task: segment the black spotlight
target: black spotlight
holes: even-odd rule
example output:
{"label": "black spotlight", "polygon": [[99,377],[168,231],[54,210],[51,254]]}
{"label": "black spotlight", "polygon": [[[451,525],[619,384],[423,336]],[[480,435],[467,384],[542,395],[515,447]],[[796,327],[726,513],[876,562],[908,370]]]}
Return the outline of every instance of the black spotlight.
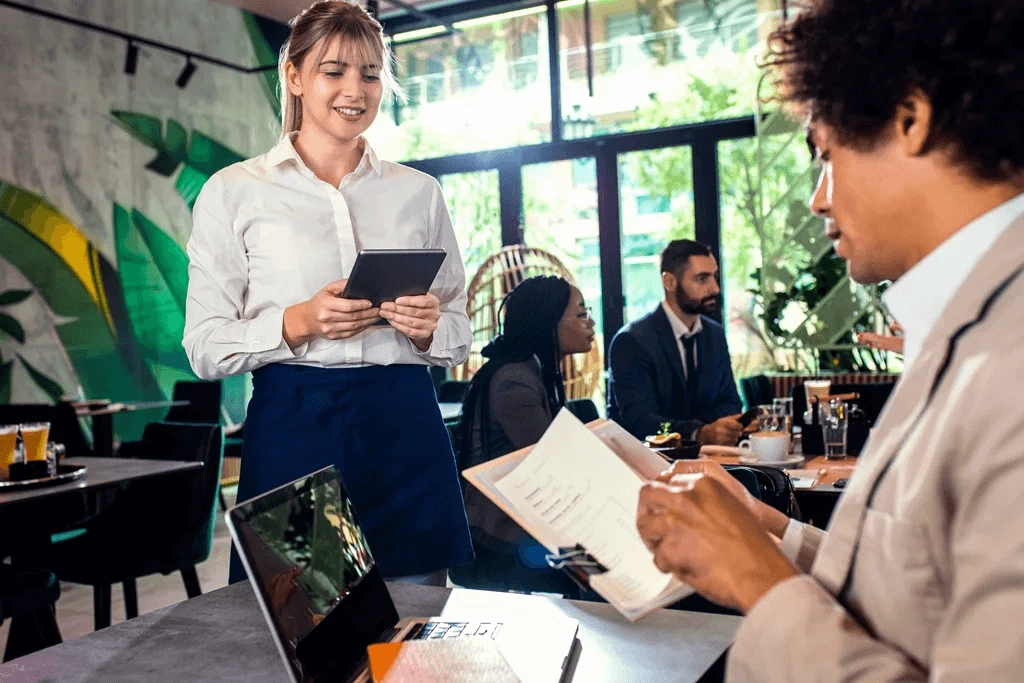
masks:
{"label": "black spotlight", "polygon": [[124,69],[124,73],[130,75],[135,75],[137,70],[137,66],[139,54],[139,47],[129,40],[126,55]]}
{"label": "black spotlight", "polygon": [[176,80],[177,87],[181,88],[185,88],[196,71],[196,66],[189,56],[183,69]]}

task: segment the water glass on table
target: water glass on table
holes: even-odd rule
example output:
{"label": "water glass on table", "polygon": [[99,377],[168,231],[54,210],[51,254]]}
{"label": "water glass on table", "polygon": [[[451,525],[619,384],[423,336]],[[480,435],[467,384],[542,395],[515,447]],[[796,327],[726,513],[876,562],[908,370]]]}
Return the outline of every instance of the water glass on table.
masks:
{"label": "water glass on table", "polygon": [[819,417],[825,449],[825,458],[830,459],[840,459],[846,457],[847,447],[848,413],[848,405],[843,400],[833,399],[826,403],[822,402],[818,405]]}
{"label": "water glass on table", "polygon": [[789,432],[785,414],[782,406],[775,404],[758,405],[758,432]]}

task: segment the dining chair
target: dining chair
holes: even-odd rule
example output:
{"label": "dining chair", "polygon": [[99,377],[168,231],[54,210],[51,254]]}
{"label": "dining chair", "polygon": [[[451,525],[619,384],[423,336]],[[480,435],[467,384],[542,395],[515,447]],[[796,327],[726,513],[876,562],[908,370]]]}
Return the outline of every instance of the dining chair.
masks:
{"label": "dining chair", "polygon": [[5,662],[62,642],[55,615],[55,604],[60,596],[60,584],[52,572],[42,570],[22,571],[0,562],[0,624],[10,618],[11,623],[3,660]]}
{"label": "dining chair", "polygon": [[137,482],[126,487],[110,507],[83,527],[82,533],[54,536],[46,547],[33,550],[32,559],[39,567],[52,569],[60,580],[94,586],[94,620],[97,631],[111,624],[111,588],[114,583],[123,583],[126,618],[138,616],[136,579],[147,575],[180,572],[188,598],[202,594],[195,566],[208,558],[212,548],[223,451],[223,429],[220,425],[156,422],[146,426],[141,442],[132,443],[122,457],[156,460],[201,461],[203,468],[153,482]]}

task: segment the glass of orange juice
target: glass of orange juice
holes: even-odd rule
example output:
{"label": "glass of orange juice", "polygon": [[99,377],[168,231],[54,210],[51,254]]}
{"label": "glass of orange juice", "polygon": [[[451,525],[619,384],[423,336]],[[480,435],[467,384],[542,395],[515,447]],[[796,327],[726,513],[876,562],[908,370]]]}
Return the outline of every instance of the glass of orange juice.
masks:
{"label": "glass of orange juice", "polygon": [[21,424],[20,429],[25,451],[25,462],[46,461],[46,447],[50,426],[49,422]]}
{"label": "glass of orange juice", "polygon": [[0,477],[5,478],[9,478],[9,467],[15,460],[18,430],[18,425],[0,425]]}

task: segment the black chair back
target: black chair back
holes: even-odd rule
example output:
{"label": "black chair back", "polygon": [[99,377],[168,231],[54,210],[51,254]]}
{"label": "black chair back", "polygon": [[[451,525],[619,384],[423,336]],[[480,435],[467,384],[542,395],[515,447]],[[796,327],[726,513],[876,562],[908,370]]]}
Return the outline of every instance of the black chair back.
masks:
{"label": "black chair back", "polygon": [[218,380],[212,381],[180,381],[175,383],[173,394],[173,400],[178,401],[182,400],[188,401],[190,405],[171,407],[164,419],[164,422],[203,424],[221,424],[222,383]]}
{"label": "black chair back", "polygon": [[579,420],[585,424],[600,418],[598,410],[594,402],[590,399],[576,399],[567,402],[566,406]]}
{"label": "black chair back", "polygon": [[202,475],[188,478],[188,485],[184,488],[172,486],[162,487],[149,487],[148,493],[162,499],[151,502],[150,509],[156,510],[173,511],[174,524],[182,530],[181,537],[175,545],[175,563],[181,563],[183,559],[199,558],[185,564],[194,564],[205,559],[209,554],[212,544],[217,498],[220,482],[223,453],[223,428],[219,425],[158,422],[146,426],[140,447],[136,452],[142,459],[198,461],[203,463]]}
{"label": "black chair back", "polygon": [[764,374],[740,379],[740,387],[747,410],[755,407],[761,405],[771,404],[775,398],[775,394],[770,380]]}
{"label": "black chair back", "polygon": [[93,455],[93,450],[83,431],[73,406],[68,403],[62,402],[55,405],[47,404],[0,404],[0,424],[11,424],[37,422],[47,422],[51,423],[49,441],[64,444],[67,458],[89,457]]}
{"label": "black chair back", "polygon": [[470,385],[470,381],[452,380],[441,382],[441,384],[437,392],[437,400],[441,403],[463,403]]}

